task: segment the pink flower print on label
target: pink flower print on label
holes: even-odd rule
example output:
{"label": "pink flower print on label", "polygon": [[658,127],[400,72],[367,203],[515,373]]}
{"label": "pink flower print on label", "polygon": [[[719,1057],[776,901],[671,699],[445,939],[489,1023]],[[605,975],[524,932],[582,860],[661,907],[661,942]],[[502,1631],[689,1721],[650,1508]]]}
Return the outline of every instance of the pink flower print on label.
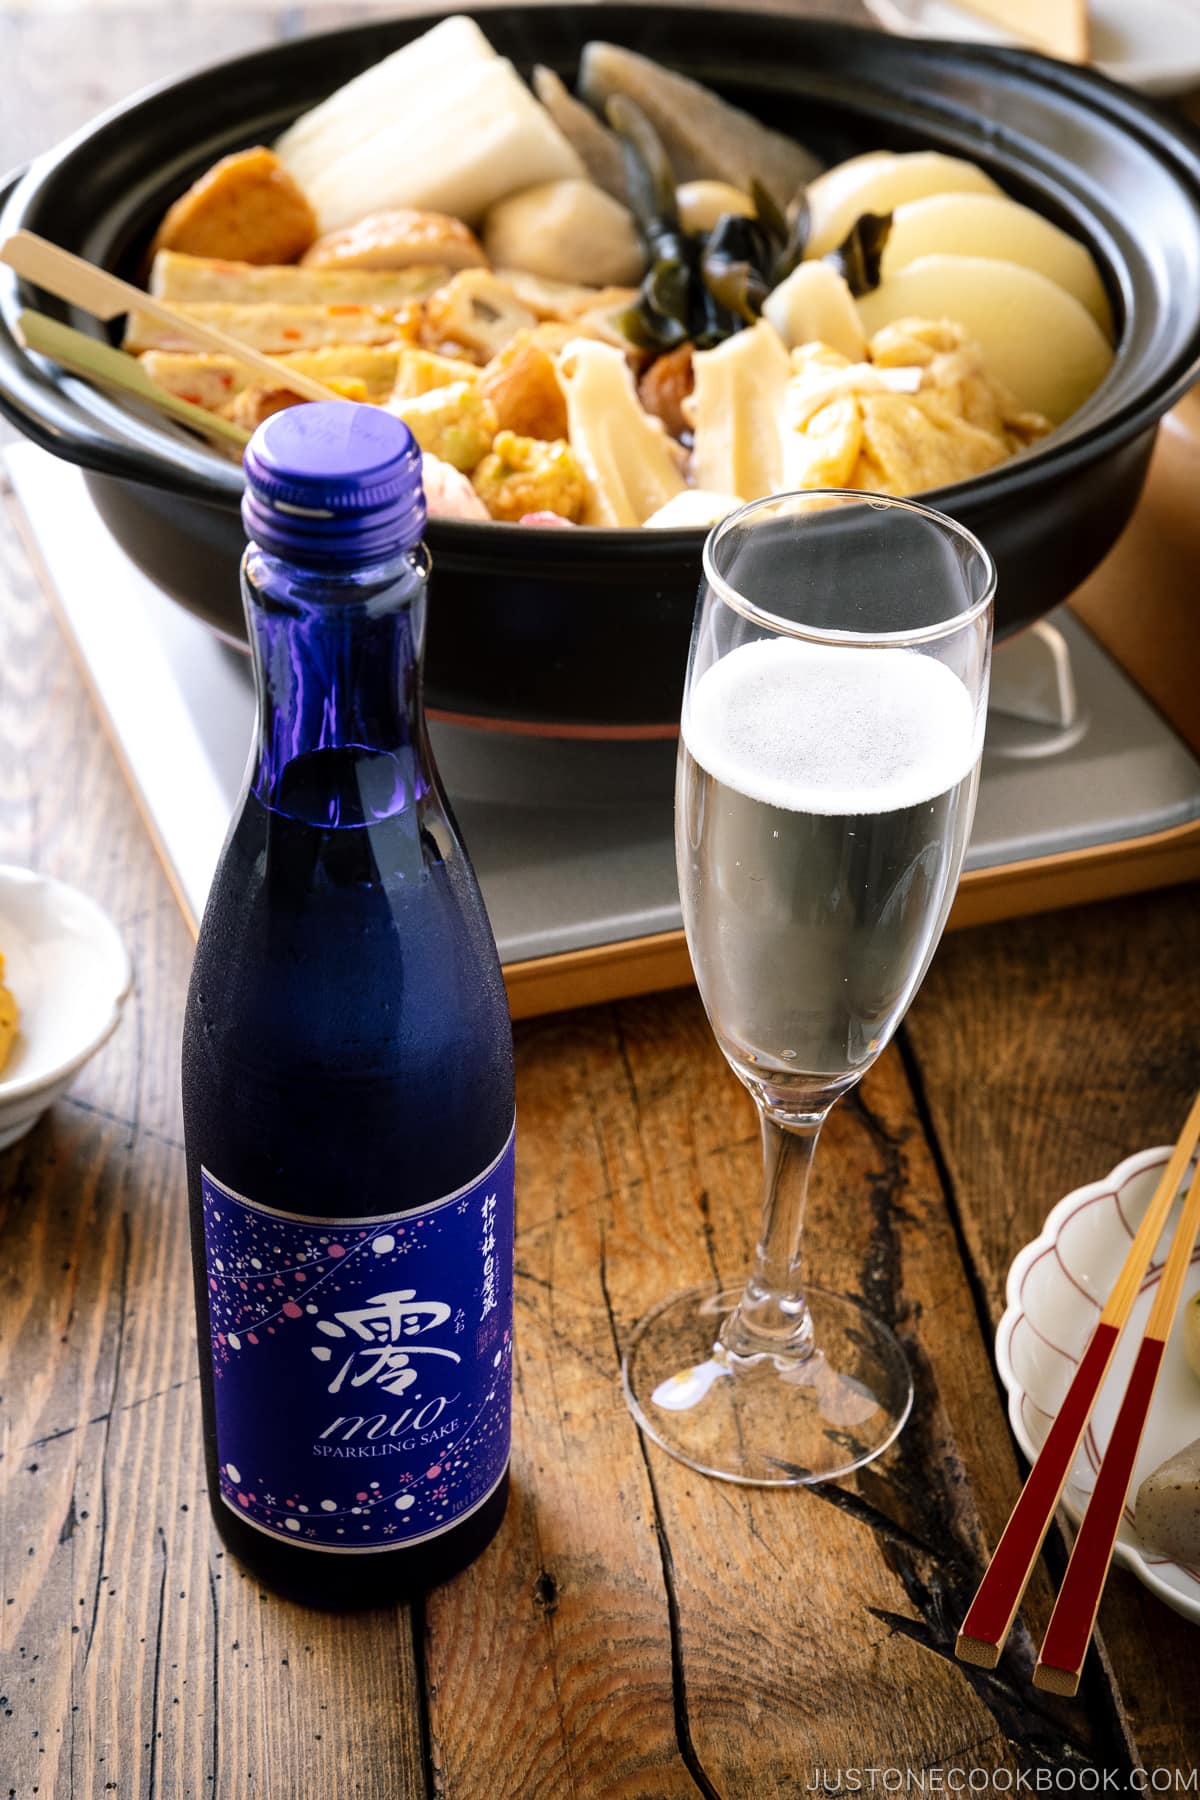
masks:
{"label": "pink flower print on label", "polygon": [[434,1205],[383,1220],[341,1220],[333,1231],[325,1220],[271,1212],[201,1171],[221,1496],[246,1521],[301,1548],[358,1553],[403,1546],[448,1530],[492,1493],[507,1465],[510,1426],[512,1282],[512,1139],[477,1181]]}

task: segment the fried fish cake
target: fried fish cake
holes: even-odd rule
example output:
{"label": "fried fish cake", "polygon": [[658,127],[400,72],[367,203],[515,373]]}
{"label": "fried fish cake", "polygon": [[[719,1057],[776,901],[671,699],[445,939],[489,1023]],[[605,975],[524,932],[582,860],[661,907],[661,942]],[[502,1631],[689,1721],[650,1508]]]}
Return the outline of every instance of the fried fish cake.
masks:
{"label": "fried fish cake", "polygon": [[551,441],[566,438],[568,430],[566,402],[556,370],[553,356],[527,332],[521,332],[486,365],[479,379],[481,388],[495,407],[499,427],[522,437]]}
{"label": "fried fish cake", "polygon": [[302,190],[271,150],[261,145],[221,158],[171,206],[161,222],[151,252],[168,249],[199,257],[222,258],[254,264],[284,264],[294,262],[311,245],[317,234],[317,217]]}

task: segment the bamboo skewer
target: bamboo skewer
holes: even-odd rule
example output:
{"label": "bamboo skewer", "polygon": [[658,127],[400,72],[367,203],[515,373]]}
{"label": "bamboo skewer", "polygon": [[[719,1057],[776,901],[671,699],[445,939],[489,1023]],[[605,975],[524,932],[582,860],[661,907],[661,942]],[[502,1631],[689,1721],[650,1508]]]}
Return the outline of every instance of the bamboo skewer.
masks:
{"label": "bamboo skewer", "polygon": [[285,388],[310,401],[342,400],[344,396],[309,375],[277,362],[222,331],[187,314],[78,257],[34,233],[22,230],[7,238],[0,247],[0,259],[27,280],[104,321],[136,310],[194,338],[198,345],[235,359],[274,388]]}
{"label": "bamboo skewer", "polygon": [[1076,1692],[1119,1527],[1133,1470],[1200,1223],[1200,1169],[1193,1180],[1179,1218],[1126,1390],[1046,1633],[1033,1678],[1036,1687],[1069,1696]]}
{"label": "bamboo skewer", "polygon": [[172,394],[149,377],[138,360],[102,340],[93,338],[37,311],[26,310],[17,315],[16,332],[23,345],[95,383],[133,395],[210,437],[241,451],[251,434],[235,423]]}
{"label": "bamboo skewer", "polygon": [[1064,1487],[1096,1397],[1139,1290],[1140,1284],[1200,1135],[1200,1098],[1198,1094],[1132,1243],[1064,1399],[1008,1521],[958,1634],[954,1654],[961,1660],[989,1670],[996,1665]]}

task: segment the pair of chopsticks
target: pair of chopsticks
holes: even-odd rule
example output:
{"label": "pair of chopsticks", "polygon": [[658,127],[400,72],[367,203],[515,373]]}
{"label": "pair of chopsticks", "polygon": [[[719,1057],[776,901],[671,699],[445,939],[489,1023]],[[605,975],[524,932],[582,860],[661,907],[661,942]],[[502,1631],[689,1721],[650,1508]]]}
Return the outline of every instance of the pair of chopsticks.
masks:
{"label": "pair of chopsticks", "polygon": [[272,388],[286,388],[307,400],[343,400],[336,391],[310,376],[270,358],[232,336],[140,290],[30,231],[21,230],[0,243],[0,259],[19,275],[52,294],[105,321],[136,310],[172,328],[185,332],[206,349],[233,358],[268,382]]}
{"label": "pair of chopsticks", "polygon": [[[958,1635],[955,1653],[959,1659],[990,1670],[996,1664],[1045,1537],[1112,1356],[1200,1136],[1200,1099],[1198,1095],[1141,1223],[1065,1397],[1001,1537]],[[1136,1359],[1033,1673],[1036,1687],[1071,1696],[1077,1690],[1145,1423],[1200,1223],[1200,1173],[1198,1169],[1182,1207]]]}

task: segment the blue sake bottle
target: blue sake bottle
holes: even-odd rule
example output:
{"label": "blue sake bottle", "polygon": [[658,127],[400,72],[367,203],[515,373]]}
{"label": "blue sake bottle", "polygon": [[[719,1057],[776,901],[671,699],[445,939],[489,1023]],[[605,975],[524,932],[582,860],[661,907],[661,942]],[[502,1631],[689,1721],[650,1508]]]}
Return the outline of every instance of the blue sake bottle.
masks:
{"label": "blue sake bottle", "polygon": [[261,425],[246,451],[244,600],[258,692],[256,742],[200,930],[184,1025],[183,1093],[205,1450],[210,1499],[221,1539],[265,1584],[306,1603],[340,1608],[396,1601],[450,1576],[479,1553],[499,1527],[507,1499],[511,1390],[514,1095],[511,1026],[494,938],[430,752],[420,694],[428,578],[420,456],[406,427],[381,409],[338,402],[295,406]]}

